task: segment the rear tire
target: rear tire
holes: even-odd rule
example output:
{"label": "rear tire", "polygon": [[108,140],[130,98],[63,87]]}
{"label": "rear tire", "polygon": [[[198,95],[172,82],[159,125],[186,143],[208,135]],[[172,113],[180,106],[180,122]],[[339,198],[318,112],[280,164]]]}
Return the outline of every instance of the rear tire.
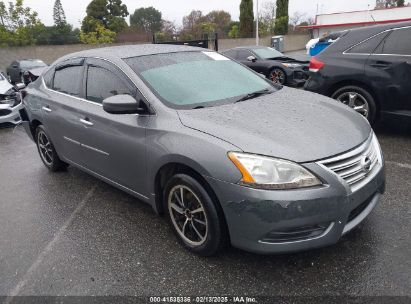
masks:
{"label": "rear tire", "polygon": [[50,171],[54,172],[61,171],[65,170],[68,166],[68,164],[64,162],[59,158],[55,149],[43,125],[39,125],[36,130],[35,134],[35,138],[38,150],[40,157],[44,164]]}
{"label": "rear tire", "polygon": [[362,115],[373,125],[375,124],[377,115],[377,109],[375,100],[373,96],[366,90],[360,87],[356,86],[346,86],[339,89],[333,93],[331,97],[343,103],[352,108]]}
{"label": "rear tire", "polygon": [[207,191],[197,180],[190,176],[185,174],[177,174],[172,177],[165,186],[163,198],[164,198],[164,210],[166,210],[171,225],[180,243],[187,249],[192,252],[202,256],[209,256],[214,255],[227,245],[227,233],[223,218],[224,216],[217,206],[218,203],[214,201]]}

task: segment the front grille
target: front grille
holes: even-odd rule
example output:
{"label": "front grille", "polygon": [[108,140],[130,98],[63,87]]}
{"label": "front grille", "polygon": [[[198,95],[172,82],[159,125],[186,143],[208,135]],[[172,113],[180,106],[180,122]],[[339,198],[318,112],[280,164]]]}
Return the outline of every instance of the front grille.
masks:
{"label": "front grille", "polygon": [[365,185],[380,169],[382,165],[381,162],[381,154],[378,142],[374,134],[366,141],[366,142],[359,147],[353,150],[338,156],[318,162],[336,174],[348,184],[353,192]]}

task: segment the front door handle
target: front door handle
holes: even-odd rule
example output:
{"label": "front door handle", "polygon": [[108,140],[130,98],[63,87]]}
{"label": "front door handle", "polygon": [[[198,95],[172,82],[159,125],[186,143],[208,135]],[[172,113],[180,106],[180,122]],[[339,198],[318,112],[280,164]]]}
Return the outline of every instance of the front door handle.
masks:
{"label": "front door handle", "polygon": [[52,112],[52,110],[47,106],[43,106],[42,109],[43,110],[48,113]]}
{"label": "front door handle", "polygon": [[83,119],[80,119],[80,122],[85,125],[88,126],[93,126],[94,124],[87,118]]}

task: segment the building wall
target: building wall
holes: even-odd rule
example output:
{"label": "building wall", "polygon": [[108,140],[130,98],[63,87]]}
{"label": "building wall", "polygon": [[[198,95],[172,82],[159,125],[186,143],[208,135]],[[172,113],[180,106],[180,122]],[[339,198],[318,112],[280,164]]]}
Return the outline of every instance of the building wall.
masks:
{"label": "building wall", "polygon": [[[0,70],[5,71],[8,66],[15,60],[31,58],[42,59],[46,64],[51,64],[57,59],[63,56],[71,53],[98,47],[104,47],[108,45],[89,45],[80,44],[76,45],[50,46],[36,46],[22,47],[0,48]],[[305,45],[309,39],[309,35],[290,35],[285,37],[285,51],[291,51],[304,49]],[[239,46],[255,45],[255,38],[245,39],[219,39],[219,49],[223,50]],[[270,37],[261,39],[261,45],[270,46]],[[112,44],[108,46],[123,45],[121,44]]]}
{"label": "building wall", "polygon": [[[333,32],[362,27],[361,22],[368,23],[365,26],[370,23],[411,19],[411,6],[407,7],[362,11],[318,15],[316,18],[316,26],[323,26],[322,28],[313,28],[313,38],[317,38],[321,37],[326,33],[331,33]],[[347,24],[347,27],[342,25]]]}
{"label": "building wall", "polygon": [[411,7],[402,7],[400,8],[396,8],[373,10],[365,11],[361,11],[341,13],[329,14],[318,15],[316,19],[316,25],[346,24],[349,23],[374,22],[392,20],[399,20],[411,18]]}

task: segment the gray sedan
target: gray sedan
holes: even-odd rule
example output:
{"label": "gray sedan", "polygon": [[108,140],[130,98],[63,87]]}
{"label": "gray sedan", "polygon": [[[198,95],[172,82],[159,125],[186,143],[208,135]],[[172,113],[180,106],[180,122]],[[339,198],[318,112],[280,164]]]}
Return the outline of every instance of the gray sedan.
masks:
{"label": "gray sedan", "polygon": [[185,248],[202,255],[213,255],[228,244],[256,253],[278,253],[304,250],[334,244],[343,235],[355,227],[373,210],[385,188],[384,161],[378,141],[367,121],[353,110],[333,100],[319,95],[275,85],[244,66],[216,52],[191,47],[163,45],[124,46],[85,51],[62,57],[27,88],[24,99],[25,109],[21,114],[27,132],[37,144],[41,160],[50,171],[64,170],[69,164],[91,174],[151,205],[157,213],[167,215],[177,237]]}

